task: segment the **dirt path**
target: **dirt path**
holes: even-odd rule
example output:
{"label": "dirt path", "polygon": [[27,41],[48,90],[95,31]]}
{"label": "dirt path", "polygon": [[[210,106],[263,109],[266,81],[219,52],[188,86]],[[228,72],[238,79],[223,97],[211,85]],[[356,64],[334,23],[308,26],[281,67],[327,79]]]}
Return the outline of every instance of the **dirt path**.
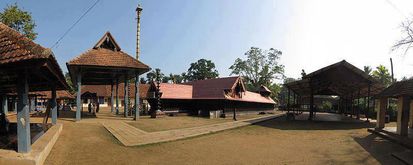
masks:
{"label": "dirt path", "polygon": [[260,123],[260,124],[184,140],[138,147],[123,147],[101,124],[87,123],[78,123],[66,122],[62,134],[44,164],[86,164],[90,165],[113,164],[381,164],[396,164],[400,163],[391,156],[391,152],[404,151],[403,147],[396,145],[368,133],[365,127],[371,127],[371,124],[363,123],[341,123],[298,121],[287,121],[279,119]]}

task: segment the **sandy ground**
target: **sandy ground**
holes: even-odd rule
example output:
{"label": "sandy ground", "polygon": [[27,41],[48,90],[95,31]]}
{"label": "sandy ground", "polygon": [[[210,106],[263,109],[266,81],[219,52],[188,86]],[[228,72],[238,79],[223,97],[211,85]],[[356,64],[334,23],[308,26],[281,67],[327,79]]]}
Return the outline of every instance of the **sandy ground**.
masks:
{"label": "sandy ground", "polygon": [[370,134],[366,131],[366,127],[373,127],[373,124],[361,123],[343,123],[299,121],[286,121],[282,119],[277,119],[263,122],[259,124],[221,132],[189,139],[138,147],[124,147],[102,126],[97,123],[76,123],[64,121],[64,130],[44,164],[80,164],[96,165],[107,164],[401,164],[389,154],[393,152],[405,151],[403,147],[389,142]]}
{"label": "sandy ground", "polygon": [[[200,117],[184,116],[170,117],[166,116],[155,119],[152,119],[148,117],[150,116],[145,116],[140,118],[140,120],[136,121],[126,122],[129,124],[137,128],[148,132],[152,132],[168,130],[174,129],[194,127],[206,125],[226,122],[230,122],[234,121],[232,117],[228,117],[224,119],[222,118],[216,119],[212,119]],[[240,120],[252,118],[266,116],[264,115],[257,115],[250,114],[246,115],[238,115],[236,120]]]}

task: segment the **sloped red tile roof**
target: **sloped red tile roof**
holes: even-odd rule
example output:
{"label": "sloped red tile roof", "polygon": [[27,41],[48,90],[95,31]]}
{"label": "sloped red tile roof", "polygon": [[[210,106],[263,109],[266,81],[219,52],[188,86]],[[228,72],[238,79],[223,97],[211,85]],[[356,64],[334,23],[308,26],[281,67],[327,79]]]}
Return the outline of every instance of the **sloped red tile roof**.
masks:
{"label": "sloped red tile roof", "polygon": [[220,78],[204,80],[200,80],[183,84],[175,84],[161,83],[160,88],[161,92],[163,93],[161,99],[200,99],[198,100],[206,99],[223,99],[239,101],[252,102],[263,103],[276,104],[270,97],[266,97],[262,96],[258,93],[247,91],[242,92],[242,97],[240,98],[231,96],[230,94],[225,94],[225,90],[234,90],[234,89],[238,82],[243,83],[241,77],[227,77],[223,78]]}
{"label": "sloped red tile roof", "polygon": [[[96,93],[98,97],[99,96],[106,97],[110,97],[111,95],[111,86],[109,85],[83,85],[80,92],[85,93],[85,92]],[[146,98],[149,90],[150,86],[149,84],[139,84],[139,97],[142,98]],[[123,98],[124,96],[124,83],[120,83],[118,87],[118,93],[119,97]],[[129,84],[131,85],[130,96],[132,98],[134,98],[135,89],[135,85],[133,84]],[[115,91],[116,87],[114,84],[114,89]],[[115,92],[114,95],[115,97]]]}
{"label": "sloped red tile roof", "polygon": [[160,85],[160,89],[162,93],[162,97],[160,98],[167,99],[192,99],[193,97],[193,87],[190,85],[181,84],[177,84],[161,83]]}
{"label": "sloped red tile roof", "polygon": [[394,97],[394,98],[402,96],[413,96],[413,79],[408,79],[410,80],[407,80],[396,82],[391,85],[385,89],[375,96],[377,98],[390,97]]}
{"label": "sloped red tile roof", "polygon": [[121,51],[114,51],[107,49],[103,48],[99,48],[97,49],[91,49],[70,61],[69,60],[68,65],[79,65],[96,66],[111,67],[132,68],[148,68],[150,67],[146,65],[127,54]]}

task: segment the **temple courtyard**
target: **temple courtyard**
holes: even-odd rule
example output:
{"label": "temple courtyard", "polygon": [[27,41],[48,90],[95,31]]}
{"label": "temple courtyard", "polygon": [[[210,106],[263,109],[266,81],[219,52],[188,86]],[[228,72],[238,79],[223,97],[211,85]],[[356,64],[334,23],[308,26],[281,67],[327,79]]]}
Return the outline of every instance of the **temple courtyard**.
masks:
{"label": "temple courtyard", "polygon": [[[251,125],[199,136],[172,141],[138,146],[126,147],[110,132],[103,126],[102,121],[124,122],[131,126],[148,133],[194,128],[217,124],[230,124],[234,122],[229,119],[212,119],[184,116],[170,117],[166,116],[158,119],[142,118],[136,122],[123,118],[119,118],[103,113],[94,118],[86,118],[79,122],[74,122],[69,119],[59,118],[59,122],[63,123],[64,128],[56,144],[44,164],[132,164],[180,164],[275,164],[324,164],[404,164],[390,154],[407,151],[404,147],[388,141],[367,132],[365,128],[372,128],[376,125],[335,114],[317,113],[316,119],[331,119],[327,121],[315,121],[299,120],[308,114],[303,114],[294,121],[287,121],[284,116]],[[245,120],[264,116],[258,115],[248,115],[244,116],[238,116],[239,120]]]}

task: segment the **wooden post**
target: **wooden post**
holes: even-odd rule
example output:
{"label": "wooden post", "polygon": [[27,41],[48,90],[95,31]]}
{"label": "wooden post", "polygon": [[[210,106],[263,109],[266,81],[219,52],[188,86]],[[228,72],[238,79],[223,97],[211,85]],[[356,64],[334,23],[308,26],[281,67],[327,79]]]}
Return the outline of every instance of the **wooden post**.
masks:
{"label": "wooden post", "polygon": [[351,107],[350,112],[350,117],[353,118],[354,112],[354,98],[353,93],[351,93],[350,102],[351,104],[350,109]]}
{"label": "wooden post", "polygon": [[119,113],[119,96],[118,92],[119,86],[119,79],[116,79],[116,115],[120,114]]}
{"label": "wooden post", "polygon": [[77,99],[76,97],[77,106],[76,117],[76,121],[80,121],[81,119],[82,104],[81,99],[81,73],[78,73],[77,78]]}
{"label": "wooden post", "polygon": [[56,89],[55,85],[52,85],[52,89],[51,94],[52,98],[51,99],[51,106],[52,116],[51,114],[52,118],[52,123],[54,126],[57,122],[57,109],[56,94]]}
{"label": "wooden post", "polygon": [[314,99],[313,88],[310,84],[310,111],[308,120],[312,120],[313,119],[314,107]]}
{"label": "wooden post", "polygon": [[407,136],[408,134],[408,130],[409,114],[410,102],[410,98],[406,96],[402,96],[398,98],[397,103],[397,134],[401,135],[402,136]]}
{"label": "wooden post", "polygon": [[134,82],[135,86],[135,110],[134,108],[135,113],[134,120],[138,120],[139,118],[139,108],[140,104],[139,100],[140,102],[139,97],[139,75],[137,72],[135,75],[135,84]]}
{"label": "wooden post", "polygon": [[1,103],[2,107],[2,111],[6,116],[8,113],[8,99],[6,95],[3,95],[2,98],[2,105]]}
{"label": "wooden post", "polygon": [[21,153],[25,153],[30,152],[31,148],[30,124],[29,110],[28,103],[28,93],[29,89],[28,84],[28,76],[26,71],[24,74],[19,76],[19,79],[17,83],[17,92],[18,96],[17,113],[17,136],[18,152]]}
{"label": "wooden post", "polygon": [[369,122],[369,116],[370,102],[370,96],[371,84],[368,85],[368,89],[367,104],[367,108],[365,114],[366,118],[366,122]]}
{"label": "wooden post", "polygon": [[287,87],[288,91],[287,104],[287,112],[289,112],[290,108],[290,89],[288,88]]}
{"label": "wooden post", "polygon": [[373,106],[376,108],[377,114],[376,129],[381,129],[385,127],[385,118],[387,103],[387,98],[380,98],[377,102],[376,100],[376,104],[378,104],[378,106]]}
{"label": "wooden post", "polygon": [[409,128],[413,128],[413,101],[410,101],[410,118],[409,122],[410,120],[409,127]]}
{"label": "wooden post", "polygon": [[358,90],[357,103],[357,107],[356,118],[359,119],[360,119],[360,108],[361,110],[360,103],[360,89]]}
{"label": "wooden post", "polygon": [[128,86],[129,82],[128,77],[129,76],[125,75],[124,91],[124,117],[128,117],[128,111],[129,103],[128,101],[130,100],[126,99],[129,97],[128,89]]}
{"label": "wooden post", "polygon": [[114,111],[114,105],[113,107],[114,101],[114,94],[113,96],[114,92],[114,86],[113,81],[112,79],[111,88],[111,106],[110,104],[111,108],[111,113],[115,112]]}

